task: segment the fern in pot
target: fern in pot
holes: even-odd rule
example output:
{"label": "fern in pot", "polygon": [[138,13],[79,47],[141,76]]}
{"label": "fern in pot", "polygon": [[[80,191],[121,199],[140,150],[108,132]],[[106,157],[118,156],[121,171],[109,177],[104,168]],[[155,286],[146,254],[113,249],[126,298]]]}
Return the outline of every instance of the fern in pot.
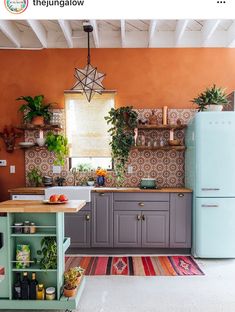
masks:
{"label": "fern in pot", "polygon": [[49,122],[52,116],[51,108],[53,103],[44,104],[44,95],[37,95],[33,97],[29,96],[22,96],[16,99],[16,100],[21,101],[23,100],[25,102],[19,109],[20,112],[24,113],[24,121],[27,122],[31,123],[34,125],[43,126],[45,122]]}

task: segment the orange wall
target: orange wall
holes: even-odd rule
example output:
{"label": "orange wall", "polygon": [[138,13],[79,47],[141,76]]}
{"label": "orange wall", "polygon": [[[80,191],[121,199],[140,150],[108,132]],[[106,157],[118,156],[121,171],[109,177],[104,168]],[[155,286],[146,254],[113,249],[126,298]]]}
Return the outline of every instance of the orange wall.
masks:
{"label": "orange wall", "polygon": [[[159,108],[165,105],[174,108],[192,108],[193,106],[190,100],[206,87],[214,83],[227,88],[228,92],[235,89],[235,49],[211,49],[207,48],[183,49],[95,49],[91,51],[91,62],[101,71],[105,72],[107,76],[104,81],[105,89],[117,89],[117,106],[132,105],[137,108]],[[59,107],[63,107],[63,90],[71,88],[74,82],[74,67],[84,67],[86,60],[87,49],[49,49],[34,51],[0,50],[0,78],[1,104],[0,132],[4,125],[15,125],[20,123],[20,115],[17,111],[20,103],[14,100],[21,95],[31,95],[44,94],[47,101],[54,101],[58,103]],[[8,164],[6,168],[0,166],[0,200],[7,198],[7,188],[25,185],[23,150],[17,150],[12,154],[5,153],[3,143],[1,139],[0,144],[0,159],[7,159]],[[9,167],[12,163],[16,165],[16,174],[9,175]]]}

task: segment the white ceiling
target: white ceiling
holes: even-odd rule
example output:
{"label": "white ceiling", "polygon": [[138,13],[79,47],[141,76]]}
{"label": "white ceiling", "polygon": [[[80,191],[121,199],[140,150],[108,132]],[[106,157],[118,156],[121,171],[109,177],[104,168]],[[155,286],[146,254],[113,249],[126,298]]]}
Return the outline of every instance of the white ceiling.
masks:
{"label": "white ceiling", "polygon": [[[235,47],[235,20],[91,20],[89,21],[93,26],[94,30],[92,34],[91,43],[91,47],[102,48],[142,48],[151,47],[155,48],[182,47]],[[0,48],[4,49],[8,48],[25,49],[58,48],[74,48],[87,47],[87,35],[83,30],[83,24],[84,20],[13,20],[15,21],[0,20]]]}

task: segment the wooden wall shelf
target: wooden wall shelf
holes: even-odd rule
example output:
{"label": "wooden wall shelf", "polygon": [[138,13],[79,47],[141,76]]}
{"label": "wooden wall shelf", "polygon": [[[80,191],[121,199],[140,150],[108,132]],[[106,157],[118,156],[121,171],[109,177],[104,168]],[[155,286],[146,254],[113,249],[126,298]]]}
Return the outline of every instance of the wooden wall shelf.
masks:
{"label": "wooden wall shelf", "polygon": [[168,146],[151,147],[147,146],[137,146],[133,147],[133,149],[142,150],[159,150],[168,151],[172,150],[181,151],[185,151],[186,149],[186,147],[184,146],[170,146],[166,145]]}
{"label": "wooden wall shelf", "polygon": [[26,125],[20,125],[22,126],[18,126],[17,129],[21,130],[36,131],[40,130],[44,131],[42,130],[48,130],[61,131],[64,129],[62,128],[58,125],[46,125],[42,126]]}
{"label": "wooden wall shelf", "polygon": [[188,125],[138,125],[137,129],[138,128],[140,130],[181,130],[188,127],[186,126]]}

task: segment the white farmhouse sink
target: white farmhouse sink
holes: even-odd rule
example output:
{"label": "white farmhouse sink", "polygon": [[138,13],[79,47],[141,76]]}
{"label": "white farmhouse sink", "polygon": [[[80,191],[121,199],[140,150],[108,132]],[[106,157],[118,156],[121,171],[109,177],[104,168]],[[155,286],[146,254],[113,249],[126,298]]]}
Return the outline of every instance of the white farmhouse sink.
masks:
{"label": "white farmhouse sink", "polygon": [[56,186],[54,187],[53,187],[45,189],[45,199],[49,199],[49,197],[53,194],[63,194],[67,196],[69,200],[85,200],[86,202],[90,202],[91,200],[91,192],[94,187],[90,186]]}

